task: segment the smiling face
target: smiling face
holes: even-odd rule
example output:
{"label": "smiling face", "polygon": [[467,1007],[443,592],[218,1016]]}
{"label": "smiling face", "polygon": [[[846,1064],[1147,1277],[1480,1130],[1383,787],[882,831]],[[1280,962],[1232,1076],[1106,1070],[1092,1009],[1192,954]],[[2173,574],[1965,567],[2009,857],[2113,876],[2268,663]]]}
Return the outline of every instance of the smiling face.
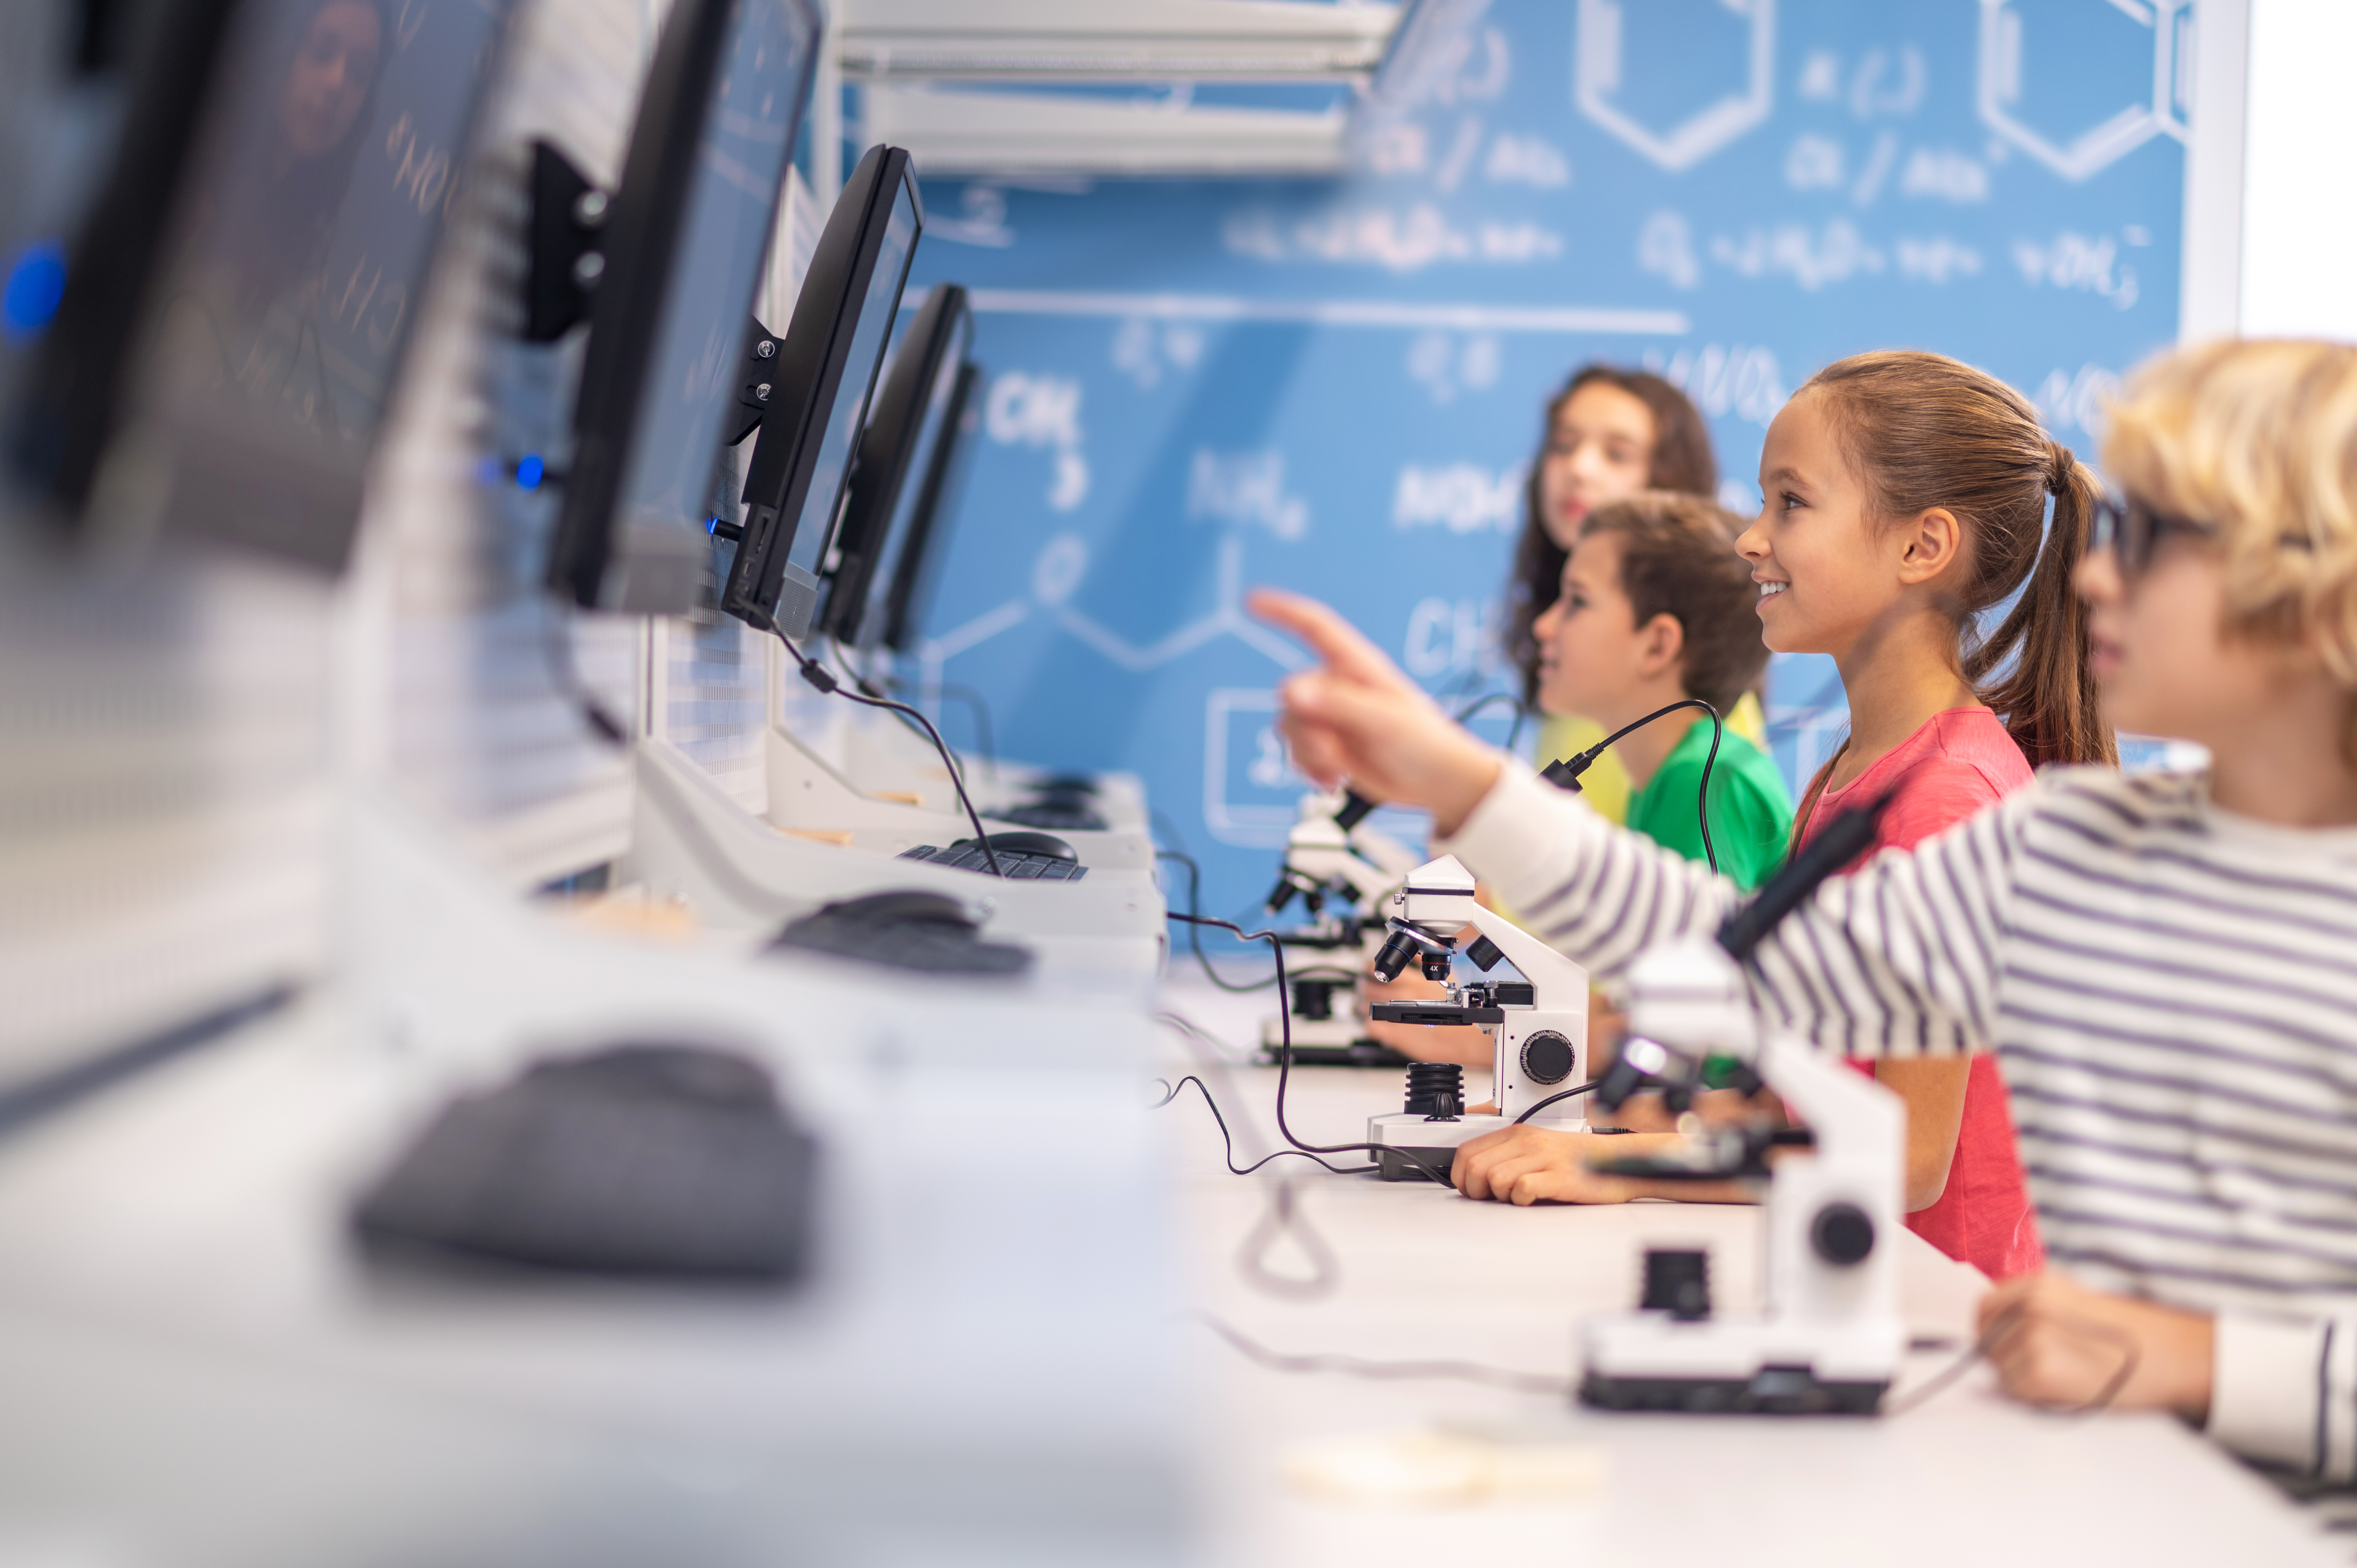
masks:
{"label": "smiling face", "polygon": [[1622,542],[1615,534],[1601,533],[1577,541],[1564,568],[1559,596],[1533,624],[1541,650],[1538,698],[1546,714],[1599,717],[1620,714],[1652,666],[1647,661],[1659,639],[1637,625],[1633,608],[1622,585]]}
{"label": "smiling face", "polygon": [[1790,401],[1770,425],[1763,448],[1760,474],[1764,503],[1760,516],[1737,542],[1762,590],[1758,608],[1767,646],[1777,652],[1822,652],[1841,656],[1895,606],[1904,590],[1899,569],[1907,541],[1905,531],[1875,528],[1867,489],[1838,447],[1822,393],[1805,391]]}
{"label": "smiling face", "polygon": [[375,78],[382,42],[382,29],[377,9],[361,0],[332,0],[315,14],[290,68],[279,105],[279,124],[287,150],[298,160],[317,157],[335,147],[350,131]]}
{"label": "smiling face", "polygon": [[1599,381],[1582,385],[1556,411],[1540,462],[1539,494],[1542,521],[1549,537],[1559,549],[1571,550],[1582,522],[1596,508],[1636,494],[1648,487],[1657,432],[1652,411],[1641,400],[1620,387]]}

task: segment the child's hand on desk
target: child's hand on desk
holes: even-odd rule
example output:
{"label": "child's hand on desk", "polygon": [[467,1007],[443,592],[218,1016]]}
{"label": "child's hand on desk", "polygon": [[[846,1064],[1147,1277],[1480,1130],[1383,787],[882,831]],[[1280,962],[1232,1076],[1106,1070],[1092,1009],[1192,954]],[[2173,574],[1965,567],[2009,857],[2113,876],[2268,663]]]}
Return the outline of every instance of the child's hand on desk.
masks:
{"label": "child's hand on desk", "polygon": [[1980,1332],[2007,1393],[2032,1404],[2072,1408],[2093,1404],[2126,1371],[2104,1408],[2168,1410],[2195,1421],[2206,1420],[2212,1395],[2214,1322],[2211,1316],[2087,1289],[2058,1273],[2045,1272],[2002,1281],[1981,1301]]}
{"label": "child's hand on desk", "polygon": [[1652,1153],[1661,1144],[1677,1140],[1637,1134],[1598,1140],[1590,1134],[1555,1132],[1520,1123],[1470,1141],[1457,1150],[1451,1180],[1464,1197],[1479,1199],[1491,1198],[1524,1206],[1539,1202],[1597,1204],[1626,1202],[1637,1195],[1631,1181],[1593,1171],[1587,1159]]}

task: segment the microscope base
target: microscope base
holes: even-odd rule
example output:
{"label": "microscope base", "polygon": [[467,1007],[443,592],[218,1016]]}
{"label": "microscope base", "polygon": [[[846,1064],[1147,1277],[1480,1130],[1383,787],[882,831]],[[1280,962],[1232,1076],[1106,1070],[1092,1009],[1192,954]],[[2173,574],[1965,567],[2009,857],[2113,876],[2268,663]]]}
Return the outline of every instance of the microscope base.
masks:
{"label": "microscope base", "polygon": [[[1493,1114],[1469,1114],[1442,1122],[1407,1112],[1375,1116],[1369,1120],[1368,1137],[1382,1180],[1437,1180],[1453,1167],[1454,1152],[1459,1144],[1512,1124],[1510,1118]],[[1577,1112],[1568,1118],[1534,1117],[1530,1124],[1555,1132],[1577,1133],[1587,1131],[1584,1117]]]}
{"label": "microscope base", "polygon": [[1761,1317],[1679,1321],[1662,1311],[1641,1311],[1593,1321],[1585,1329],[1585,1372],[1578,1396],[1584,1404],[1609,1410],[1699,1413],[1874,1414],[1897,1372],[1906,1339],[1900,1322],[1803,1324]]}

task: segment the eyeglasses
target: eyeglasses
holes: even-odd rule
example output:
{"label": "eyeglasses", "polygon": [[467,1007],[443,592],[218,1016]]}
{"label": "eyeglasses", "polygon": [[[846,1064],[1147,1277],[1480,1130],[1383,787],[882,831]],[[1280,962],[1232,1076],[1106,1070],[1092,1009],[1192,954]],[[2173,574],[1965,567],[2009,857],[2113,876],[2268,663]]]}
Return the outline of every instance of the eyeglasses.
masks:
{"label": "eyeglasses", "polygon": [[2194,537],[2215,537],[2218,531],[2215,525],[2161,514],[2133,497],[2123,499],[2106,496],[2096,503],[2092,516],[2089,546],[2090,553],[2113,552],[2124,580],[2134,581],[2147,569],[2161,541],[2173,533]]}

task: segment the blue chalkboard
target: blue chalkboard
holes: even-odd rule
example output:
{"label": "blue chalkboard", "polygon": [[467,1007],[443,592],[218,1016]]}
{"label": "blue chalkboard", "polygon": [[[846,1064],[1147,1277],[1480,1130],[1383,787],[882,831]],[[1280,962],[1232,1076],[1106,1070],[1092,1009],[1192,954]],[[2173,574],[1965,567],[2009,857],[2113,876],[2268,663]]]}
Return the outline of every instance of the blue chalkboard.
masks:
{"label": "blue chalkboard", "polygon": [[[932,619],[925,673],[987,693],[1003,752],[1045,763],[1135,769],[1207,874],[1206,909],[1234,914],[1265,892],[1300,785],[1268,731],[1275,686],[1297,654],[1240,617],[1239,590],[1267,582],[1329,597],[1436,690],[1495,687],[1497,607],[1544,399],[1589,359],[1662,369],[1709,415],[1730,500],[1750,508],[1761,435],[1789,390],[1824,362],[1869,347],[1923,346],[1975,361],[2033,396],[2057,435],[2091,456],[2101,396],[2128,367],[2174,339],[2192,6],[2171,0],[1497,0],[1424,102],[1361,139],[1347,179],[1285,182],[928,183],[929,225],[911,285],[954,280],[974,290],[990,392]],[[1779,761],[1799,778],[1824,755],[1843,721],[1828,660],[1794,658],[1771,671],[1770,719]]]}

